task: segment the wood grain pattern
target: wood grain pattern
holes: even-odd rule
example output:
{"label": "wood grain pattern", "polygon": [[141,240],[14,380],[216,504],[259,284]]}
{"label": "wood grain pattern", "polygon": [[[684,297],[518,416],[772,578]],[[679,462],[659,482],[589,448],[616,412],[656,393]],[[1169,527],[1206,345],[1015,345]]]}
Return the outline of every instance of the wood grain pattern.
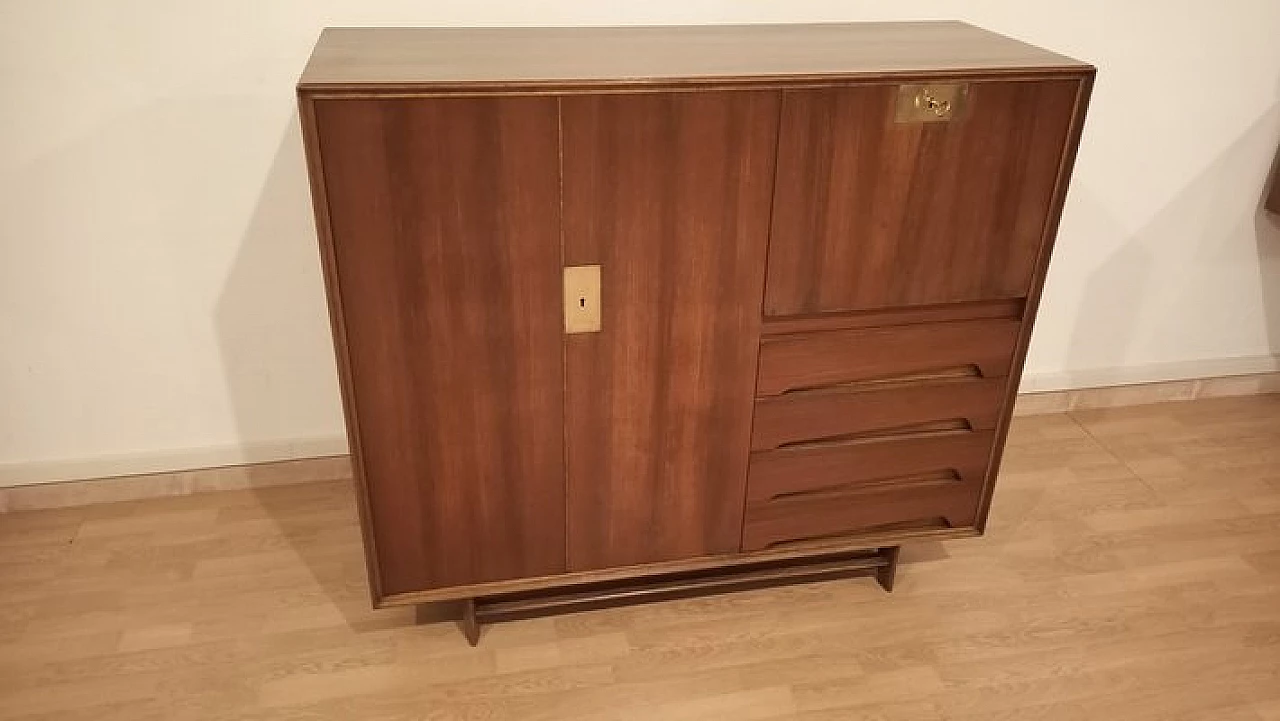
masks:
{"label": "wood grain pattern", "polygon": [[871,531],[877,528],[906,527],[942,522],[950,528],[973,525],[994,436],[989,430],[976,432],[958,432],[836,444],[824,447],[771,450],[752,454],[742,541],[743,551],[761,550],[777,544]]}
{"label": "wood grain pattern", "polygon": [[972,366],[984,377],[995,378],[1007,375],[1020,322],[1012,319],[982,319],[834,331],[767,337],[761,342],[757,393],[761,396],[776,395],[795,390]]}
{"label": "wood grain pattern", "polygon": [[[343,198],[317,207],[355,463],[362,485],[375,600],[394,604],[505,587],[541,588],[591,578],[644,576],[675,564],[739,564],[738,544],[851,544],[880,534],[964,534],[981,525],[990,484],[973,489],[982,471],[943,469],[955,479],[875,479],[874,503],[821,505],[822,488],[746,510],[752,532],[742,535],[753,389],[758,382],[770,456],[755,454],[762,474],[793,451],[824,459],[833,446],[890,447],[913,459],[860,459],[876,468],[946,456],[947,429],[1002,436],[1051,241],[1092,67],[954,22],[877,26],[541,29],[341,30],[326,33],[300,86],[317,196]],[[949,124],[906,127],[889,122],[894,82],[972,82],[968,110]],[[583,263],[603,266],[602,332],[559,339],[558,268]],[[840,537],[806,529],[797,504],[811,506],[814,522]],[[977,376],[944,382],[913,377],[957,370]],[[935,435],[868,440],[893,428]],[[764,290],[766,239],[773,232],[768,289]],[[998,414],[990,398],[1000,385],[1009,395]],[[824,460],[830,481],[848,470]],[[999,460],[998,441],[986,448],[992,468]]]}
{"label": "wood grain pattern", "polygon": [[383,594],[376,539],[372,531],[371,503],[362,456],[359,423],[355,410],[354,387],[352,381],[351,356],[348,348],[345,317],[342,311],[341,290],[337,281],[336,256],[333,239],[323,161],[316,115],[316,103],[299,92],[298,109],[308,173],[313,212],[325,285],[325,293],[341,397],[352,474],[356,482],[357,508],[364,540],[365,564],[373,605],[378,605]]}
{"label": "wood grain pattern", "polygon": [[754,386],[778,96],[772,92],[715,93],[573,97],[562,99],[564,235],[566,265],[599,264],[602,268],[602,333],[566,336],[566,405],[569,502],[569,568],[579,570],[684,558],[737,550]]}
{"label": "wood grain pattern", "polygon": [[359,447],[381,585],[375,595],[557,572],[564,569],[562,425],[562,367],[555,100],[545,99],[452,99],[442,100],[316,101],[315,112],[326,186],[334,262],[328,283],[340,296],[350,363],[350,412],[358,418]]}
{"label": "wood grain pattern", "polygon": [[748,503],[744,517],[742,548],[744,552],[788,546],[823,539],[857,535],[888,527],[919,528],[972,526],[975,520],[977,497],[974,485],[953,482],[905,484],[865,491],[855,499],[839,499],[832,495],[797,496],[773,501]]}
{"label": "wood grain pattern", "polygon": [[1021,319],[1025,302],[1021,299],[1005,299],[1003,300],[914,306],[843,313],[827,313],[765,318],[762,325],[762,334],[767,336],[833,330],[874,327],[988,318],[1004,318]]}
{"label": "wood grain pattern", "polygon": [[675,573],[701,573],[764,562],[809,560],[831,553],[855,552],[901,544],[944,541],[973,538],[979,535],[973,527],[918,526],[878,528],[863,532],[844,534],[836,538],[818,538],[802,543],[795,543],[779,548],[741,552],[736,548],[733,552],[628,566],[622,566],[570,572],[548,576],[540,576],[411,592],[384,597],[382,607],[390,607],[440,602],[451,602],[474,598],[517,593],[538,593],[586,584],[624,582],[643,584],[644,580]]}
{"label": "wood grain pattern", "polygon": [[413,608],[369,609],[351,480],[335,481],[0,515],[0,719],[7,721],[145,721],[207,719],[340,721],[431,717],[501,721],[637,721],[641,719],[700,719],[982,721],[1005,719],[1164,721],[1274,721],[1280,708],[1280,543],[1280,458],[1280,394],[1015,418],[986,537],[904,546],[895,591],[889,596],[867,578],[514,622],[487,629],[479,649],[469,648],[444,606],[431,609],[439,623],[415,626]]}
{"label": "wood grain pattern", "polygon": [[[1056,237],[1083,129],[1094,81],[1094,73],[1091,69],[1077,84],[1072,107],[1066,143],[1058,163],[1054,188],[1049,204],[1024,310],[1023,321],[1018,333],[1010,375],[1014,380],[1021,377],[1028,351]],[[987,477],[981,493],[977,525],[980,532],[985,530],[995,482],[1000,468],[1005,441],[1012,419],[1017,391],[1017,383],[1010,383],[1001,411]]]}
{"label": "wood grain pattern", "polygon": [[833,439],[939,421],[964,420],[974,430],[993,429],[1007,381],[1002,378],[962,378],[937,382],[917,382],[880,387],[872,386],[853,390],[819,391],[761,398],[756,401],[752,432],[752,451],[769,450],[786,444],[815,439]]}
{"label": "wood grain pattern", "polygon": [[1028,295],[1072,115],[1079,81],[1067,80],[971,82],[967,106],[960,119],[938,123],[894,123],[891,117],[897,86],[867,85],[836,89],[792,91],[784,94],[765,308],[767,316],[1023,297]]}
{"label": "wood grain pattern", "polygon": [[[897,547],[821,555],[810,559],[767,562],[721,568],[700,572],[685,572],[645,579],[627,580],[578,586],[562,591],[548,591],[482,598],[474,604],[474,619],[484,624],[522,620],[558,614],[584,612],[629,605],[707,596],[795,584],[827,581],[866,575],[879,576],[893,565]],[[478,636],[467,636],[474,646]]]}
{"label": "wood grain pattern", "polygon": [[[837,489],[851,493],[893,486],[897,480],[935,473],[947,473],[950,479],[940,482],[969,486],[971,493],[982,483],[994,433],[988,430],[950,432],[934,435],[910,435],[880,440],[839,443],[821,447],[772,450],[752,453],[747,491],[749,502],[773,500],[782,496],[831,491]],[[885,523],[910,519],[888,519]]]}
{"label": "wood grain pattern", "polygon": [[661,80],[731,80],[768,81],[913,73],[938,75],[979,70],[983,72],[1081,70],[1087,64],[960,22],[889,23],[540,28],[325,28],[299,83],[303,88],[410,86],[418,88],[483,87],[512,89],[551,83],[566,84],[648,85]]}

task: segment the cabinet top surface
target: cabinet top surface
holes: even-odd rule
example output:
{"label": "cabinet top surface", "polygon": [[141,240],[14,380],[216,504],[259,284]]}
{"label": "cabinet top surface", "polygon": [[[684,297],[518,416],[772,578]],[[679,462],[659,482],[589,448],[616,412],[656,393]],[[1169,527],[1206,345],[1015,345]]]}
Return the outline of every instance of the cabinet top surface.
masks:
{"label": "cabinet top surface", "polygon": [[367,85],[480,86],[688,82],[763,79],[809,79],[964,73],[1089,69],[1085,63],[961,22],[931,22],[779,25],[738,25],[527,28],[325,28],[298,85],[301,89]]}

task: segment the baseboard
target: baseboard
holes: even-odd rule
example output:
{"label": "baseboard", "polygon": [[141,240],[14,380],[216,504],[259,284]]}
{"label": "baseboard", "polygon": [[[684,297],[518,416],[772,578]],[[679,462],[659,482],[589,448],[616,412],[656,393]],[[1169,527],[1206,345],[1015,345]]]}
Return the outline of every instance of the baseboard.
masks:
{"label": "baseboard", "polygon": [[344,456],[349,452],[345,435],[330,436],[188,449],[175,449],[60,461],[0,464],[0,488],[127,476],[138,476],[234,466],[241,466],[334,456]]}
{"label": "baseboard", "polygon": [[0,513],[17,511],[72,507],[171,496],[181,496],[204,492],[254,489],[351,478],[350,458],[345,455],[275,461],[248,465],[215,467],[202,469],[15,486],[0,489]]}
{"label": "baseboard", "polygon": [[1165,402],[1275,393],[1280,393],[1280,371],[1184,380],[1162,381],[1082,389],[1028,393],[1018,393],[1014,412],[1015,416],[1038,415],[1090,409],[1142,405]]}
{"label": "baseboard", "polygon": [[[205,492],[261,488],[328,480],[350,479],[351,471],[344,438],[258,446],[221,455],[209,450],[184,454],[158,454],[140,458],[60,464],[0,466],[0,512],[58,508]],[[1097,387],[1026,392],[1026,386],[1037,387],[1041,383],[1024,381],[1015,406],[1015,417],[1079,410],[1222,397],[1280,393],[1280,363],[1271,357],[1271,367],[1259,359],[1219,365],[1236,370],[1261,367],[1271,369],[1259,372],[1225,373],[1218,376],[1106,384]],[[136,471],[67,479],[67,474],[79,469],[146,468],[166,462],[184,470]],[[239,459],[252,458],[259,462],[217,463],[218,457]],[[1094,377],[1117,378],[1122,374],[1108,371]],[[203,459],[211,461],[204,467],[187,466]]]}
{"label": "baseboard", "polygon": [[1019,388],[1020,394],[1060,391],[1084,391],[1130,385],[1144,385],[1175,381],[1189,381],[1280,372],[1280,355],[1266,355],[1154,363],[1117,367],[1102,367],[1061,372],[1039,373],[1032,371],[1024,371]]}

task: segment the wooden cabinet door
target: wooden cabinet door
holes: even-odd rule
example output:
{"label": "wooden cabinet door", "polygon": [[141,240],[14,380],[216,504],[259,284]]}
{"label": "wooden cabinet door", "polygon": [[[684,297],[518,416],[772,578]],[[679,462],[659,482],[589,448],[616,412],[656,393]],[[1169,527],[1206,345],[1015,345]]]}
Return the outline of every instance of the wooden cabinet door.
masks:
{"label": "wooden cabinet door", "polygon": [[1040,247],[1081,81],[1070,80],[970,82],[966,103],[955,119],[945,122],[896,122],[897,85],[876,85],[786,92],[783,102],[765,307],[766,315],[777,316],[965,301],[1026,297]]}
{"label": "wooden cabinet door", "polygon": [[575,96],[562,98],[564,251],[566,265],[601,265],[602,323],[600,332],[566,335],[566,388],[568,488],[568,558],[571,571],[733,552],[739,548],[745,487],[779,97],[774,91],[711,92]]}
{"label": "wooden cabinet door", "polygon": [[325,259],[338,339],[348,362],[342,365],[351,439],[365,492],[366,543],[371,545],[377,597],[436,587],[557,573],[564,570],[563,374],[556,99],[523,98],[315,100],[315,128],[331,233]]}

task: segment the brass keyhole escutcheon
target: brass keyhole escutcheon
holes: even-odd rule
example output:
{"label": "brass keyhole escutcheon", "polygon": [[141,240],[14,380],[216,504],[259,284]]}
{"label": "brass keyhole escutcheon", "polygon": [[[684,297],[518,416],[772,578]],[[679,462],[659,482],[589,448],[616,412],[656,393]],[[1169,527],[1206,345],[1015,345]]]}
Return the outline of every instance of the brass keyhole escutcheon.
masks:
{"label": "brass keyhole escutcheon", "polygon": [[915,123],[946,122],[957,119],[962,114],[967,100],[968,88],[966,84],[945,84],[910,84],[899,86],[894,119],[897,123]]}
{"label": "brass keyhole escutcheon", "polygon": [[947,100],[941,100],[933,96],[927,90],[916,97],[916,107],[931,112],[936,116],[940,118],[947,116],[951,110],[951,103]]}
{"label": "brass keyhole escutcheon", "polygon": [[568,334],[600,332],[601,328],[601,269],[599,265],[568,266],[563,269],[564,332]]}

